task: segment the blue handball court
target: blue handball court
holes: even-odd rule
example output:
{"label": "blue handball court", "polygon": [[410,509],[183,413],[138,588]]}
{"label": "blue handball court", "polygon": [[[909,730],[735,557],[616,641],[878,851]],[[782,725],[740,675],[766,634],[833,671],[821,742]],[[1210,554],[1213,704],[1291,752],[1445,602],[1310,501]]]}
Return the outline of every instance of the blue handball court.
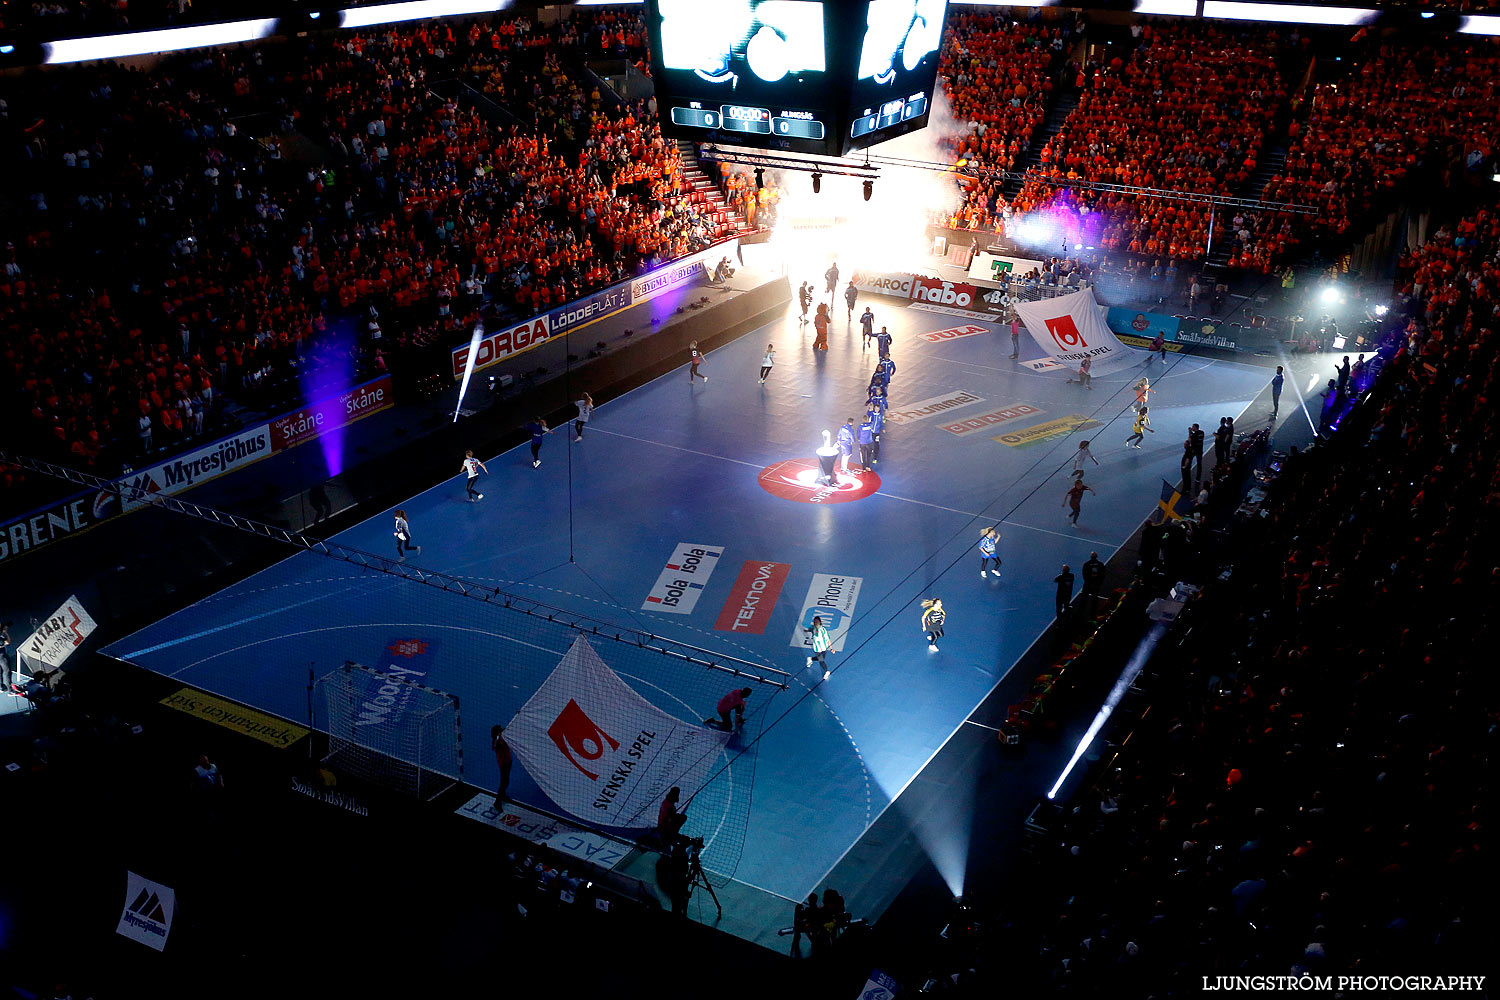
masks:
{"label": "blue handball court", "polygon": [[[704,866],[745,887],[793,901],[816,889],[1054,620],[1054,577],[1065,563],[1077,570],[1094,550],[1107,561],[1157,505],[1163,480],[1175,481],[1189,424],[1213,431],[1222,415],[1240,416],[1266,384],[1265,369],[1184,354],[1097,375],[1090,390],[1022,364],[1040,353],[1024,336],[1019,361],[1012,360],[1009,329],[869,296],[860,299],[893,336],[889,415],[875,468],[820,486],[814,451],[850,417],[860,422],[876,354],[838,304],[827,351],[816,352],[795,303],[784,317],[707,354],[697,381],[682,367],[597,408],[580,443],[565,426],[545,437],[536,469],[527,445],[485,459],[484,500],[470,503],[455,454],[454,477],[402,502],[421,550],[405,564],[736,658],[756,669],[786,672],[785,689],[757,685],[749,703],[753,724],[732,738],[690,813],[686,833],[705,837]],[[397,666],[461,700],[466,782],[487,793],[499,779],[486,739],[491,724],[507,724],[567,652],[567,630],[511,627],[509,612],[312,553],[301,553],[113,644],[108,654],[299,723],[309,719],[308,677],[352,660],[381,670]],[[594,649],[643,697],[682,720],[702,723],[736,679],[598,640]],[[839,641],[825,672],[806,666],[803,629],[819,599]],[[342,545],[394,556],[390,510],[336,536]],[[1081,519],[1073,527],[1063,501],[1080,440],[1093,441]],[[1151,375],[1153,428],[1140,449],[1127,449],[1136,380]],[[707,552],[699,584],[674,593],[658,585],[687,548]],[[941,598],[948,620],[940,651],[931,652],[920,624],[922,599]],[[999,526],[1003,576],[981,578],[976,542],[989,526]],[[565,818],[518,765],[510,795],[528,807]],[[774,369],[762,385],[758,375],[768,343],[775,351]]]}

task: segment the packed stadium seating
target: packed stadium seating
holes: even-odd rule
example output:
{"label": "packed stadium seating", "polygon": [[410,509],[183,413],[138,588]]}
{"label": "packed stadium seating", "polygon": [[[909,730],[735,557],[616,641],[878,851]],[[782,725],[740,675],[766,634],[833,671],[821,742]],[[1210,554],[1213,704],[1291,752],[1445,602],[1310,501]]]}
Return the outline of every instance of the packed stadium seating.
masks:
{"label": "packed stadium seating", "polygon": [[[1060,198],[1059,180],[1083,179],[1121,185],[1231,195],[1251,175],[1276,109],[1287,97],[1275,62],[1275,32],[1233,33],[1214,26],[1147,25],[1134,52],[1085,69],[1083,93],[1059,133],[1042,148],[1038,174],[1053,183],[1030,181],[1013,200],[1012,211],[1024,213],[1046,209]],[[1209,215],[1202,205],[1120,193],[1076,191],[1069,198],[1102,216],[1101,246],[1112,251],[1195,260],[1205,256]]]}
{"label": "packed stadium seating", "polygon": [[1124,751],[1118,747],[1040,845],[1039,896],[1017,893],[991,925],[995,976],[1015,989],[1197,994],[1204,975],[1399,974],[1475,952],[1482,926],[1483,765],[1497,707],[1481,676],[1494,625],[1452,602],[1484,608],[1498,596],[1492,509],[1500,443],[1490,418],[1500,346],[1492,331],[1499,315],[1500,215],[1493,206],[1445,229],[1403,260],[1384,354],[1391,360],[1327,442],[1287,460],[1259,511],[1235,522],[1217,564],[1233,567],[1199,599],[1187,639],[1151,668],[1152,709]]}
{"label": "packed stadium seating", "polygon": [[[677,147],[661,138],[651,103],[606,102],[579,59],[584,51],[641,58],[640,17],[603,9],[547,29],[520,17],[463,25],[429,22],[172,60],[150,76],[104,65],[48,73],[45,87],[14,87],[6,93],[14,119],[34,122],[23,147],[30,208],[22,237],[10,241],[0,303],[6,396],[27,419],[31,443],[104,472],[217,430],[227,397],[262,410],[290,404],[320,368],[338,370],[342,382],[383,370],[408,350],[436,343],[484,310],[526,316],[710,243],[738,225],[715,197],[684,183]],[[463,76],[479,87],[445,86],[441,97],[431,87]]]}
{"label": "packed stadium seating", "polygon": [[[952,14],[938,72],[958,133],[946,137],[952,156],[984,169],[1016,170],[1046,112],[1055,77],[1062,63],[1067,32],[1064,28],[1014,23],[1006,16],[987,11]],[[1001,185],[997,180],[975,181],[958,213],[948,221],[952,228],[977,229],[993,225],[1003,204]]]}
{"label": "packed stadium seating", "polygon": [[[1263,196],[1268,200],[1312,204],[1322,211],[1309,225],[1314,235],[1342,237],[1389,193],[1400,190],[1410,174],[1429,177],[1478,149],[1483,160],[1493,151],[1490,135],[1500,103],[1500,47],[1490,40],[1476,40],[1460,46],[1426,44],[1415,49],[1390,42],[1371,43],[1358,69],[1346,80],[1315,87],[1306,124],[1293,123],[1294,135],[1283,171],[1271,180]],[[1287,230],[1286,221],[1268,213],[1261,225]]]}

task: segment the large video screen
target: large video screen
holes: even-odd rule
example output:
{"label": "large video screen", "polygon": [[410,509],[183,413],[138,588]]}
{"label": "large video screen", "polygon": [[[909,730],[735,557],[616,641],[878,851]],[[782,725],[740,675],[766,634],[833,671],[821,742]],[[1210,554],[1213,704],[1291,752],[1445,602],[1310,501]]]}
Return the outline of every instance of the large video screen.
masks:
{"label": "large video screen", "polygon": [[869,0],[849,114],[841,152],[863,148],[925,126],[931,111],[948,0]]}
{"label": "large video screen", "polygon": [[848,3],[808,0],[646,0],[656,94],[663,133],[673,138],[821,154],[840,152],[846,90],[838,85],[840,56],[839,34],[848,32]]}

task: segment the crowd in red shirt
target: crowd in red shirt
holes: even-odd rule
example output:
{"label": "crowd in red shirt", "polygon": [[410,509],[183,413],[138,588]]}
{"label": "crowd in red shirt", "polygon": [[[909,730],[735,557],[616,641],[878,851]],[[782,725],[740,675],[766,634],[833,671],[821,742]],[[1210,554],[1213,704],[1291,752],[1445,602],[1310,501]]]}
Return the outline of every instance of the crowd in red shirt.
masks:
{"label": "crowd in red shirt", "polygon": [[[1132,725],[1130,744],[1093,769],[1038,843],[1030,877],[982,919],[976,952],[1015,955],[979,971],[977,996],[1004,988],[1027,995],[1119,991],[1168,997],[1197,995],[1223,975],[1408,975],[1407,968],[1470,960],[1487,950],[1486,777],[1499,705],[1487,675],[1493,645],[1491,617],[1458,609],[1490,607],[1500,594],[1494,558],[1500,490],[1500,438],[1492,413],[1500,379],[1500,209],[1490,206],[1441,231],[1402,262],[1383,369],[1333,434],[1306,453],[1288,455],[1254,518],[1211,509],[1212,562],[1190,550],[1209,547],[1207,526],[1193,532],[1184,555],[1214,569],[1191,611],[1214,628],[1192,630],[1179,647],[1152,660],[1151,711]],[[1342,626],[1357,608],[1365,625]]]}
{"label": "crowd in red shirt", "polygon": [[[1410,47],[1387,42],[1375,46],[1359,70],[1345,82],[1317,84],[1305,127],[1295,121],[1284,170],[1267,185],[1265,200],[1309,204],[1322,210],[1306,227],[1314,235],[1341,237],[1370,209],[1422,167],[1437,168],[1478,149],[1486,160],[1493,147],[1490,137],[1500,103],[1500,47],[1493,41],[1475,39],[1456,45]],[[1286,219],[1267,213],[1255,238],[1263,242],[1270,226],[1284,234],[1291,230]],[[1298,239],[1278,236],[1272,256],[1296,246]],[[1254,263],[1260,266],[1266,254],[1259,252]]]}
{"label": "crowd in red shirt", "polygon": [[[1014,170],[1020,165],[1036,130],[1045,117],[1047,104],[1054,86],[1052,77],[1063,59],[1064,43],[1072,31],[1059,25],[1013,23],[1008,16],[988,12],[951,14],[938,72],[954,118],[963,130],[947,139],[953,156],[981,169]],[[947,220],[952,228],[976,229],[994,225],[1003,202],[1001,181],[993,179],[974,179],[969,184],[964,204]]]}
{"label": "crowd in red shirt", "polygon": [[[1273,33],[1233,33],[1211,25],[1146,25],[1131,56],[1094,64],[1081,73],[1082,96],[1060,131],[1042,150],[1039,173],[1051,180],[1084,179],[1122,185],[1229,195],[1252,173],[1275,108],[1286,96],[1274,58],[1277,36]],[[1208,207],[1187,202],[1077,189],[1071,196],[1092,212],[1102,213],[1101,245],[1109,251],[1196,260],[1204,257],[1208,228]],[[1020,214],[1049,206],[1066,189],[1059,185],[1028,181],[1017,196],[1011,210]]]}
{"label": "crowd in red shirt", "polygon": [[[288,404],[325,367],[342,381],[384,370],[387,356],[442,341],[486,310],[527,316],[709,243],[727,224],[709,217],[701,196],[684,192],[676,146],[662,141],[651,102],[627,106],[569,82],[561,58],[596,50],[640,52],[640,15],[603,10],[545,29],[518,17],[465,25],[431,22],[310,39],[303,45],[185,54],[147,75],[105,66],[72,68],[3,92],[14,120],[33,122],[16,190],[30,193],[31,212],[9,247],[0,289],[0,387],[34,447],[108,471],[218,429],[224,392],[265,409]],[[428,85],[486,61],[493,90],[511,114],[538,122],[536,132],[509,125],[464,99],[438,97]],[[550,88],[522,88],[527,55],[540,55]]]}

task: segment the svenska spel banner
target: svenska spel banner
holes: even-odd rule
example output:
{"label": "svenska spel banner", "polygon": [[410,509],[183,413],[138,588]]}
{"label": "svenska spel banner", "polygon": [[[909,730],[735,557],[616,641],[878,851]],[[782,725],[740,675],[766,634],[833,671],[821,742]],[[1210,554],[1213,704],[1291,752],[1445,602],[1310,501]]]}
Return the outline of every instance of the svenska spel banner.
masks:
{"label": "svenska spel banner", "polygon": [[1033,302],[1015,302],[1015,308],[1024,327],[1047,355],[1067,368],[1076,370],[1084,358],[1093,358],[1092,375],[1140,359],[1110,331],[1090,289],[1084,289],[1064,296]]}
{"label": "svenska spel banner", "polygon": [[672,786],[679,786],[684,804],[699,791],[728,739],[729,733],[678,719],[650,703],[624,682],[580,635],[552,673],[504,730],[506,741],[541,790],[561,808],[596,825],[638,828],[655,826],[659,804]]}

